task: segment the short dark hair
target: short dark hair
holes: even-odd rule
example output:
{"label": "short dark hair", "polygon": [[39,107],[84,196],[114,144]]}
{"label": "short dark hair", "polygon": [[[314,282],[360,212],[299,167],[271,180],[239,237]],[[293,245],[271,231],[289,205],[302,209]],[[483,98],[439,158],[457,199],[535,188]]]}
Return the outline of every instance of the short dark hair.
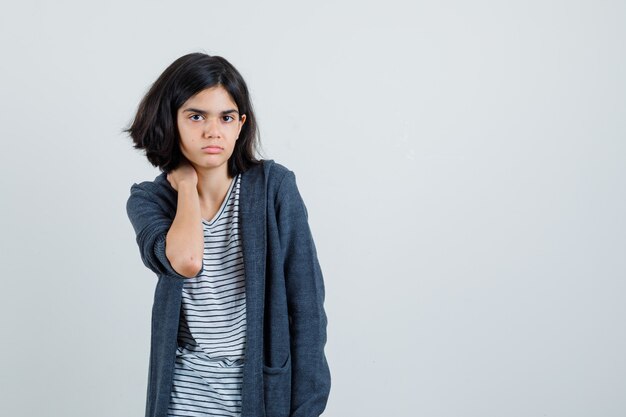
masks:
{"label": "short dark hair", "polygon": [[169,65],[153,84],[140,102],[135,118],[131,125],[122,131],[129,134],[133,141],[135,149],[144,149],[147,158],[152,165],[167,173],[177,167],[184,158],[179,146],[180,140],[177,121],[177,110],[192,96],[205,89],[220,85],[228,92],[238,107],[240,120],[243,113],[247,116],[228,163],[228,174],[232,177],[261,162],[256,157],[260,143],[260,135],[246,83],[236,68],[221,56],[212,56],[205,53],[196,52],[182,56]]}

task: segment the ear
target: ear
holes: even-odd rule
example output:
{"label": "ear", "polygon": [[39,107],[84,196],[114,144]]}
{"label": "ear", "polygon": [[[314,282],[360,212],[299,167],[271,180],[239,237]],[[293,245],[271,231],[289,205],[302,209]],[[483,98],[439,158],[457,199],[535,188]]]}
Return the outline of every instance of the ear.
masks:
{"label": "ear", "polygon": [[238,133],[237,138],[238,138],[242,128],[244,124],[246,119],[246,115],[244,114],[242,114],[240,120],[240,124]]}

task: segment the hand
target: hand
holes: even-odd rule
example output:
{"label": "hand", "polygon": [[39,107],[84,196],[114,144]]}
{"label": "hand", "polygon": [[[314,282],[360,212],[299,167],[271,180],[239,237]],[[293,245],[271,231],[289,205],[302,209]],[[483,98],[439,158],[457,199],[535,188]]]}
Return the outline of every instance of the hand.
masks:
{"label": "hand", "polygon": [[190,182],[195,186],[193,187],[197,186],[198,180],[197,172],[185,157],[181,162],[178,167],[167,174],[167,179],[173,188],[178,192],[178,187],[180,183],[185,182]]}

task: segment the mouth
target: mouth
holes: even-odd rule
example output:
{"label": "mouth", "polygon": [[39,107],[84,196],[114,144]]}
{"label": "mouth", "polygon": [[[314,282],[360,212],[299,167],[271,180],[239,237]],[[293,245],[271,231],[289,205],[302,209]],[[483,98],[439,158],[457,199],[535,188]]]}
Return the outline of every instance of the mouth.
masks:
{"label": "mouth", "polygon": [[224,149],[222,147],[213,145],[210,145],[202,148],[202,152],[206,154],[218,154],[222,153]]}

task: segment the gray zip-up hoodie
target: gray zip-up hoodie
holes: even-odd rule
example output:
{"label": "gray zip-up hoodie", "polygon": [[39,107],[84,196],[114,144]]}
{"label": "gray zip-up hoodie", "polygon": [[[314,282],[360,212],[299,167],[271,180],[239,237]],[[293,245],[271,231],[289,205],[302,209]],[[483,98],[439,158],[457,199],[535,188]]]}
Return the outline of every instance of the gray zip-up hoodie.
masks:
{"label": "gray zip-up hoodie", "polygon": [[[247,320],[242,389],[242,417],[318,417],[326,407],[331,385],[331,376],[325,353],[327,319],[324,308],[324,284],[305,204],[298,190],[294,172],[273,160],[263,160],[260,164],[243,172],[240,185],[239,218],[245,275]],[[143,264],[157,274],[151,325],[151,343],[147,392],[146,417],[166,417],[172,383],[184,276],[174,271],[165,254],[165,237],[176,214],[177,192],[170,185],[163,171],[155,180],[132,184],[126,208],[132,224]]]}

